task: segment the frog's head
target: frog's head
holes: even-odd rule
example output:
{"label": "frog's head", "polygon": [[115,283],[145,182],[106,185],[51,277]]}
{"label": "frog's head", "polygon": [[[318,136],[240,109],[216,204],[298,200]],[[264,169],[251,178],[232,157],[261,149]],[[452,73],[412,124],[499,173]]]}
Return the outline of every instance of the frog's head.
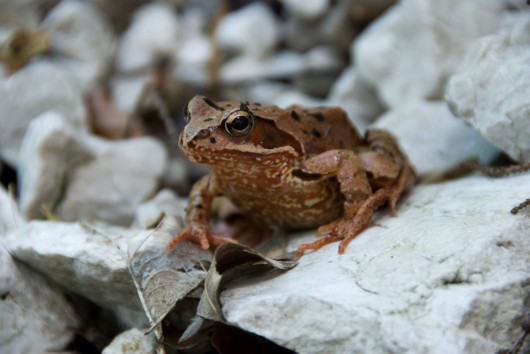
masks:
{"label": "frog's head", "polygon": [[[259,154],[269,154],[275,151],[293,150],[292,144],[296,145],[291,136],[278,129],[275,124],[275,118],[282,114],[283,110],[275,106],[262,106],[256,103],[252,104],[232,101],[215,102],[205,96],[196,96],[190,100],[185,109],[186,126],[180,136],[179,145],[186,155],[192,160],[199,163],[212,164],[216,162],[244,158],[252,158]],[[299,149],[298,145],[293,149]]]}

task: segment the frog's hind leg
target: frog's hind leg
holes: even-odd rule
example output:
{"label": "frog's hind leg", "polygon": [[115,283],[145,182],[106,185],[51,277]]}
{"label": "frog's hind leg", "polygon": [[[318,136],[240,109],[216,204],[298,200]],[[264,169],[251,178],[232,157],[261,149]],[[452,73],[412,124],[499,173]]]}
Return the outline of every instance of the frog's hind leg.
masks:
{"label": "frog's hind leg", "polygon": [[[335,176],[339,182],[340,190],[344,197],[344,217],[319,228],[317,233],[321,235],[327,234],[315,242],[301,245],[296,252],[300,257],[306,250],[317,250],[325,245],[336,241],[343,240],[339,249],[339,253],[343,253],[346,246],[354,237],[369,225],[374,210],[380,206],[381,193],[372,194],[372,190],[361,159],[353,151],[345,150],[330,150],[310,158],[303,165],[301,169],[303,172],[328,176]],[[342,245],[347,238],[347,242],[343,247]],[[383,203],[388,199],[384,199]]]}

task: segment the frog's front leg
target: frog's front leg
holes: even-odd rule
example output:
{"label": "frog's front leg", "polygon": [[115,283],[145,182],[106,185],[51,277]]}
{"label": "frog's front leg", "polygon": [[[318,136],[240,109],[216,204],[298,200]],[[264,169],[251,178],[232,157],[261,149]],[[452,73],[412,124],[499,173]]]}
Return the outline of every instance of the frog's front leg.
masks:
{"label": "frog's front leg", "polygon": [[168,251],[172,249],[176,244],[185,239],[189,240],[195,243],[200,244],[203,249],[208,249],[211,245],[218,246],[225,243],[234,242],[232,239],[214,235],[211,230],[209,224],[211,213],[213,199],[220,194],[212,180],[211,176],[207,175],[202,178],[193,185],[188,201],[186,212],[186,228],[173,238],[173,239],[167,246]]}
{"label": "frog's front leg", "polygon": [[340,190],[344,197],[344,213],[343,217],[319,228],[317,234],[328,234],[313,243],[304,244],[299,247],[296,253],[299,257],[307,250],[316,250],[327,244],[340,240],[339,253],[343,253],[348,243],[359,233],[369,225],[374,210],[386,201],[379,192],[373,194],[371,186],[365,170],[363,162],[355,152],[347,150],[330,150],[306,160],[302,167],[302,171],[310,173],[336,177],[340,186]]}

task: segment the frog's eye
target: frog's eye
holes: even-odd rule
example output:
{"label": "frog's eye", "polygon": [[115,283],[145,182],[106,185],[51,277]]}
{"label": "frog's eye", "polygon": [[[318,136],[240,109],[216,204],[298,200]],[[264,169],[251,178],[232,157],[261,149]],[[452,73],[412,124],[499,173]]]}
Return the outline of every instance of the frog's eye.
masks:
{"label": "frog's eye", "polygon": [[252,131],[254,127],[255,119],[253,115],[249,112],[245,111],[237,111],[232,114],[225,120],[224,127],[225,131],[230,135],[236,137],[241,137],[247,135]]}
{"label": "frog's eye", "polygon": [[189,123],[190,118],[189,109],[189,101],[184,108],[183,112],[185,121],[187,123]]}

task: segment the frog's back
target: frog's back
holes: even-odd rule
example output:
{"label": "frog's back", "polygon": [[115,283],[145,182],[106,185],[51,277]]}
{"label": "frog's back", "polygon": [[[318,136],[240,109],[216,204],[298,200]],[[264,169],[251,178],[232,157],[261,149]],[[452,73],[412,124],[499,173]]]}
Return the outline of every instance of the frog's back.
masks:
{"label": "frog's back", "polygon": [[338,107],[317,107],[313,108],[295,105],[288,107],[285,111],[283,119],[277,122],[278,127],[283,130],[287,131],[296,136],[303,144],[305,155],[314,155],[332,149],[346,149],[351,150],[362,144],[362,139],[357,131],[350,122],[345,111]]}

